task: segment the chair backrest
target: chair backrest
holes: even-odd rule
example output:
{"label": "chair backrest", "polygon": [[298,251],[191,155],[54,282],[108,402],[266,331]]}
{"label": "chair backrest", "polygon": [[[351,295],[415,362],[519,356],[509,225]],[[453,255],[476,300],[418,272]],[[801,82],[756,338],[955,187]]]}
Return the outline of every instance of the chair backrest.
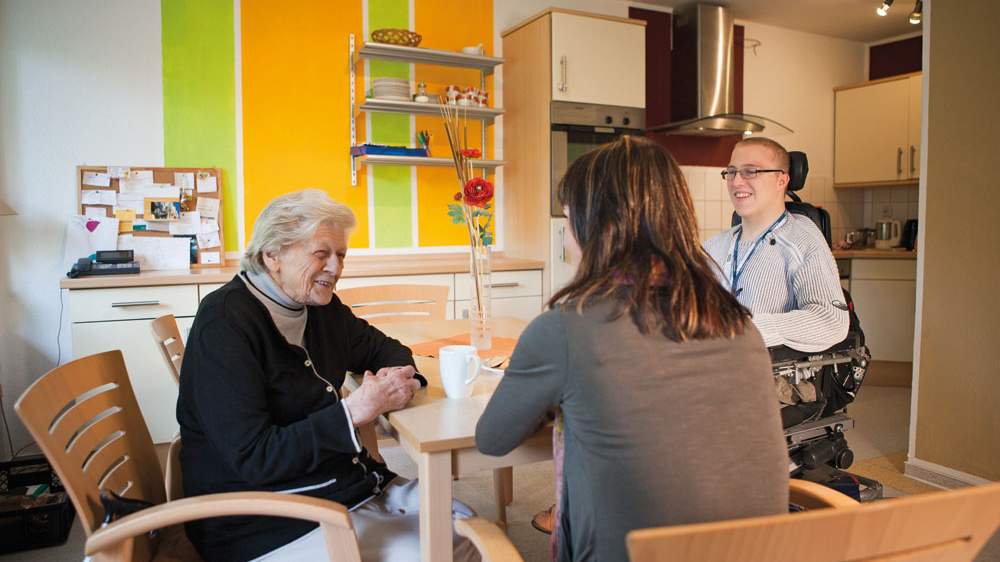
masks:
{"label": "chair backrest", "polygon": [[51,370],[32,384],[15,403],[15,410],[57,473],[82,520],[85,532],[89,536],[100,527],[104,512],[100,499],[100,490],[107,490],[132,499],[139,499],[158,504],[164,502],[164,480],[149,432],[141,416],[121,352],[116,350],[81,358]]}
{"label": "chair backrest", "polygon": [[450,287],[446,286],[426,285],[407,285],[401,284],[360,287],[337,290],[337,295],[344,304],[349,305],[355,315],[373,324],[406,321],[433,320],[444,320],[446,316],[446,309]]}
{"label": "chair backrest", "polygon": [[179,383],[180,372],[184,351],[184,344],[174,316],[169,314],[157,318],[152,321],[152,331],[158,347],[174,377],[175,381]]}
{"label": "chair backrest", "polygon": [[853,506],[813,510],[800,513],[631,531],[626,539],[630,560],[634,562],[683,561],[715,562],[753,560],[788,562],[807,560],[811,562],[868,561],[894,562],[942,560],[971,561],[1000,524],[1000,482],[984,486],[881,501]]}

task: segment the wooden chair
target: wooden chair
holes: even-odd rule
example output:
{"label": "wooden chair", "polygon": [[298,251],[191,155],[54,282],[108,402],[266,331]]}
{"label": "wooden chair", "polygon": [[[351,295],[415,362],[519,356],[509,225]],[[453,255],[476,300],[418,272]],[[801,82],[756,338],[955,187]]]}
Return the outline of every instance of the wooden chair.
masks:
{"label": "wooden chair", "polygon": [[[31,385],[14,405],[17,412],[59,476],[80,517],[86,536],[85,553],[99,561],[200,560],[179,524],[196,519],[233,515],[268,515],[318,521],[325,537],[330,560],[360,561],[358,544],[347,509],[338,503],[304,496],[262,492],[221,493],[165,502],[164,476],[156,457],[150,435],[140,414],[120,350],[87,356],[51,370]],[[482,551],[483,559],[504,560],[513,548],[500,530],[481,520],[472,520],[459,527]],[[101,490],[109,490],[132,499],[149,501],[156,505],[101,527],[104,512],[99,497]],[[179,445],[167,470],[174,466],[172,489],[177,487]],[[148,531],[161,529],[156,538],[149,539]],[[171,496],[180,494],[175,488]]]}
{"label": "wooden chair", "polygon": [[174,316],[170,313],[152,320],[152,330],[158,346],[176,382],[179,382],[181,366],[184,352],[184,344]]}
{"label": "wooden chair", "polygon": [[373,324],[396,322],[445,319],[450,287],[431,285],[400,285],[368,286],[336,290],[337,295],[344,304],[350,306],[355,315]]}
{"label": "wooden chair", "polygon": [[835,562],[848,561],[889,562],[918,561],[971,561],[1000,524],[1000,483],[951,491],[859,504],[840,494],[808,482],[792,480],[792,501],[814,508],[832,505],[836,509],[813,509],[807,512],[631,531],[626,539],[630,560],[634,562],[684,561],[715,562],[766,560],[770,562]]}

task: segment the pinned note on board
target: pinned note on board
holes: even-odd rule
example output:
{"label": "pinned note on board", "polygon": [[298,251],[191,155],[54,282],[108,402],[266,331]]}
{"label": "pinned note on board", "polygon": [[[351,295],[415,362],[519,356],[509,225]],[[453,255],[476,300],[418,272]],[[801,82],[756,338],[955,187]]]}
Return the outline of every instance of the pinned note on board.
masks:
{"label": "pinned note on board", "polygon": [[109,174],[98,172],[84,172],[82,181],[82,185],[100,187],[109,187],[111,178]]}
{"label": "pinned note on board", "polygon": [[194,172],[174,172],[174,186],[181,189],[194,189],[195,185],[195,176]]}
{"label": "pinned note on board", "polygon": [[66,239],[64,247],[64,264],[68,268],[80,258],[87,257],[99,250],[117,250],[118,219],[104,216],[98,217],[90,217],[78,215],[69,216],[66,231]]}
{"label": "pinned note on board", "polygon": [[214,193],[218,190],[216,177],[206,172],[200,172],[197,176],[197,192],[202,193]]}
{"label": "pinned note on board", "polygon": [[197,200],[197,210],[203,218],[217,218],[219,209],[219,200],[217,199],[206,197],[199,197]]}

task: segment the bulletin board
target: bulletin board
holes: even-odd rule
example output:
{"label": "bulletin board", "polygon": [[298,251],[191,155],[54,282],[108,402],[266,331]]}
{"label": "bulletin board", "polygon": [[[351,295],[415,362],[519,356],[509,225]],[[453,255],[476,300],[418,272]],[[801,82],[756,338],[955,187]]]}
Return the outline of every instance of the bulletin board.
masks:
{"label": "bulletin board", "polygon": [[190,268],[217,267],[224,265],[225,257],[222,203],[223,191],[221,168],[209,168],[127,166],[77,166],[78,213],[82,215],[118,218],[119,241],[124,235],[142,239],[153,237],[188,238]]}

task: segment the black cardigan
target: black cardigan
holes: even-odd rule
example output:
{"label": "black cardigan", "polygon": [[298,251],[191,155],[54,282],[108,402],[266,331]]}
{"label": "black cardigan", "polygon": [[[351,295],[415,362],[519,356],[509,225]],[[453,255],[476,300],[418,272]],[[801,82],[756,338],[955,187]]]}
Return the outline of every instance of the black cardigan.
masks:
{"label": "black cardigan", "polygon": [[[396,475],[355,447],[356,435],[337,396],[346,373],[414,363],[409,349],[353,315],[336,297],[328,306],[309,307],[304,340],[308,352],[285,341],[265,308],[238,277],[203,299],[188,338],[181,374],[177,413],[183,445],[181,459],[185,496],[237,491],[291,491],[338,502],[350,508],[376,493]],[[186,525],[187,535],[206,561],[250,560],[287,543],[317,527],[314,523],[282,518],[232,517],[201,520]],[[316,372],[337,389],[330,393]]]}

